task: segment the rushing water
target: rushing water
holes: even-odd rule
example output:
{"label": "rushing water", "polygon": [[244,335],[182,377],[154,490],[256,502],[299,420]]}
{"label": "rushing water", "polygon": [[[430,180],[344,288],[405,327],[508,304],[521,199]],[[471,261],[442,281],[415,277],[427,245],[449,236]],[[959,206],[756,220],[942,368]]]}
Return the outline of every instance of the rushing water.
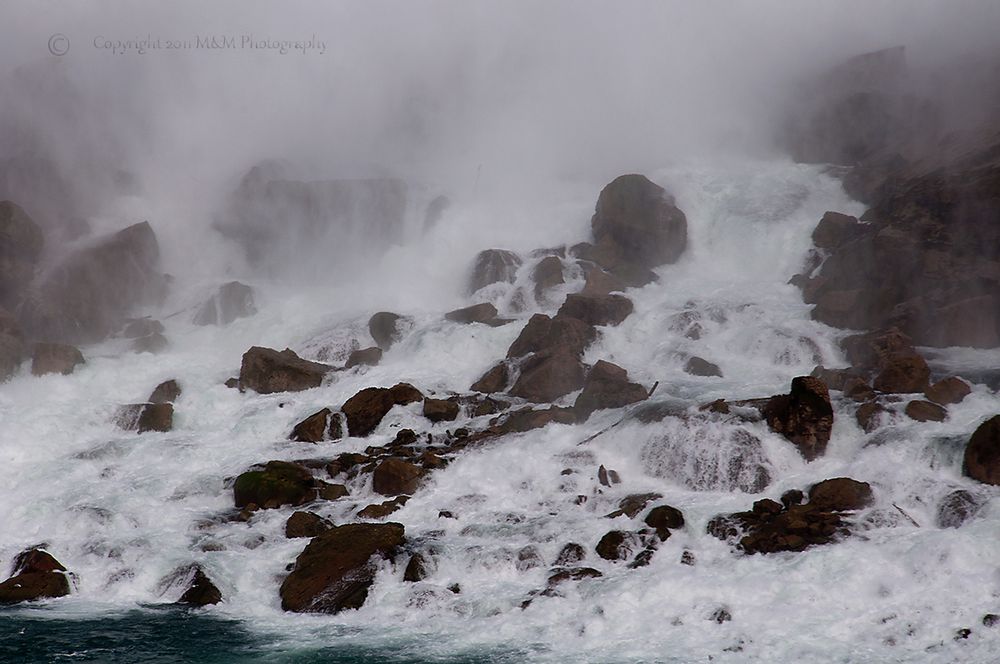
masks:
{"label": "rushing water", "polygon": [[[998,661],[1000,630],[980,626],[981,615],[1000,610],[1000,513],[995,499],[960,530],[934,526],[937,501],[958,486],[990,499],[998,492],[961,477],[961,447],[977,423],[998,411],[997,394],[982,383],[940,423],[917,424],[900,415],[878,433],[867,436],[854,422],[852,405],[839,402],[827,456],[807,465],[789,443],[760,424],[724,425],[695,416],[648,425],[630,421],[582,443],[621,418],[620,411],[597,412],[584,426],[555,425],[464,452],[394,515],[412,540],[428,542],[438,553],[432,576],[417,585],[402,582],[402,568],[385,563],[363,609],[330,616],[282,614],[276,588],[305,541],[282,537],[289,509],[261,511],[248,523],[211,520],[233,506],[229,481],[250,465],[271,459],[321,458],[390,441],[398,427],[444,432],[448,423],[429,426],[414,406],[392,410],[372,437],[313,446],[285,440],[293,424],[323,406],[340,404],[362,387],[408,381],[427,392],[465,389],[503,354],[522,326],[463,326],[442,321],[443,311],[474,302],[461,292],[474,252],[492,245],[524,250],[584,240],[600,182],[556,187],[546,200],[499,210],[480,200],[459,200],[425,237],[392,250],[364,271],[309,285],[256,283],[260,313],[224,328],[196,328],[190,310],[214,284],[181,275],[165,320],[171,347],[160,355],[126,353],[121,339],[84,350],[89,362],[70,376],[21,374],[0,387],[0,507],[0,561],[8,565],[19,550],[42,543],[75,574],[75,592],[68,598],[0,612],[0,659],[7,661],[754,661],[909,662]],[[844,366],[836,341],[842,333],[812,321],[796,289],[785,283],[804,264],[812,230],[825,209],[861,213],[834,178],[815,167],[764,161],[706,168],[671,168],[648,175],[673,192],[689,220],[690,249],[679,263],[659,269],[660,283],[630,292],[636,312],[619,327],[604,329],[585,359],[615,361],[646,386],[660,381],[654,398],[685,409],[718,398],[756,397],[785,392],[792,377],[809,373],[815,365]],[[745,557],[704,533],[707,520],[720,512],[746,509],[756,499],[839,475],[873,483],[877,505],[857,516],[859,537],[800,553]],[[342,357],[354,339],[367,346],[366,317],[384,308],[411,315],[415,325],[375,368],[338,374],[329,385],[303,392],[268,395],[243,394],[223,387],[250,345],[290,347],[309,357]],[[627,521],[604,518],[624,495],[654,490],[683,511],[688,525],[662,545],[649,566],[634,569],[600,560],[591,550],[604,532]],[[173,432],[138,435],[117,430],[111,420],[118,404],[142,401],[155,384],[172,377],[182,383]],[[529,592],[544,587],[548,567],[569,540],[583,544],[604,577],[560,586],[561,597],[541,597],[522,610]],[[172,570],[192,562],[201,563],[224,594],[224,603],[198,612],[169,608],[181,591],[163,582]],[[953,349],[935,354],[933,368],[941,374],[1000,366],[998,352]],[[309,507],[340,524],[376,498],[364,477],[350,485],[351,497]],[[726,469],[751,452],[773,479],[762,495],[742,493]],[[531,312],[510,311],[513,290],[528,279],[530,260],[515,284],[486,291],[503,313],[525,321]],[[689,354],[719,364],[725,378],[696,378],[681,371]],[[547,565],[519,570],[516,552],[532,544]],[[601,464],[618,471],[623,483],[600,488],[595,473]],[[577,277],[538,307],[550,313],[580,281]],[[708,618],[722,605],[733,617],[721,625]],[[684,336],[692,319],[701,326],[699,339]],[[974,630],[967,640],[952,639],[963,626]],[[694,555],[695,565],[679,564],[685,549]]]}

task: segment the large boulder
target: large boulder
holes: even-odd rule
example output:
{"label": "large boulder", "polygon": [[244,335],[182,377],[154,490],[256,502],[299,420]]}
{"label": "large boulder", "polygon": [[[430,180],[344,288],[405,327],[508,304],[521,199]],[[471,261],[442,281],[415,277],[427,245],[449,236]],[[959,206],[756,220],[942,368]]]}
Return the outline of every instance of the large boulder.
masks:
{"label": "large boulder", "polygon": [[996,415],[979,425],[971,437],[965,450],[963,464],[963,472],[966,476],[984,483],[994,485],[1000,485],[1000,415]]}
{"label": "large boulder", "polygon": [[532,279],[534,282],[534,293],[537,301],[541,301],[549,289],[560,284],[564,283],[564,279],[562,261],[558,256],[551,255],[544,258],[536,264],[532,271]]}
{"label": "large boulder", "polygon": [[535,402],[551,402],[584,386],[586,370],[584,365],[575,354],[564,349],[558,348],[536,353],[523,361],[521,365],[521,373],[510,390],[510,394]]}
{"label": "large boulder", "polygon": [[21,207],[10,201],[0,201],[0,307],[15,307],[22,298],[34,275],[35,268],[42,251],[44,243],[42,231]]}
{"label": "large boulder", "polygon": [[621,367],[600,359],[588,372],[581,394],[577,397],[574,407],[583,421],[596,410],[608,408],[616,408],[648,399],[648,390],[641,385],[629,381],[627,371]]}
{"label": "large boulder", "polygon": [[556,317],[566,317],[580,320],[592,326],[617,325],[624,321],[632,312],[634,307],[632,301],[622,295],[615,294],[601,295],[589,295],[581,294],[568,294]]}
{"label": "large boulder", "polygon": [[297,464],[283,461],[270,461],[262,467],[242,473],[236,478],[233,488],[234,502],[236,506],[241,508],[253,505],[266,509],[276,508],[286,505],[297,506],[312,501],[317,495],[314,478],[307,469]]}
{"label": "large boulder", "polygon": [[957,377],[950,377],[941,380],[929,386],[924,393],[928,400],[943,406],[959,403],[967,396],[971,393],[971,388],[968,383]]}
{"label": "large boulder", "polygon": [[165,432],[172,431],[174,410],[173,404],[169,402],[159,402],[155,403],[140,403],[121,406],[116,413],[115,422],[121,429],[145,433],[150,431]]}
{"label": "large boulder", "polygon": [[299,391],[314,388],[321,385],[326,374],[333,369],[329,365],[305,360],[289,349],[281,351],[256,346],[251,348],[243,355],[239,380],[240,388],[251,389],[261,394],[289,391]]}
{"label": "large boulder", "polygon": [[171,379],[158,384],[154,389],[147,401],[150,403],[174,403],[180,396],[182,391],[176,379]]}
{"label": "large boulder", "polygon": [[420,481],[424,474],[424,470],[417,465],[395,457],[386,459],[377,465],[373,472],[373,490],[381,495],[393,497],[402,494],[412,495],[419,486]]}
{"label": "large boulder", "polygon": [[390,312],[376,312],[369,320],[368,326],[370,334],[378,347],[384,351],[387,350],[402,337],[402,331],[401,327],[405,320],[403,316]]}
{"label": "large boulder", "polygon": [[848,478],[834,478],[819,482],[810,488],[808,494],[811,504],[831,510],[842,511],[849,511],[862,509],[872,504],[873,500],[873,493],[869,484]]}
{"label": "large boulder", "polygon": [[494,283],[513,283],[518,269],[522,263],[521,258],[513,252],[499,249],[488,249],[481,252],[476,256],[468,284],[467,292],[471,294],[478,290]]}
{"label": "large boulder", "polygon": [[371,387],[363,389],[346,401],[341,408],[346,420],[349,435],[360,437],[366,436],[373,432],[386,414],[396,405],[406,405],[423,399],[423,395],[416,388],[406,383],[400,383],[390,388]]}
{"label": "large boulder", "polygon": [[478,323],[493,324],[497,321],[498,312],[495,306],[489,303],[482,303],[451,311],[445,314],[445,319],[454,322],[465,324]]}
{"label": "large boulder", "polygon": [[142,222],[100,239],[74,252],[47,273],[39,286],[23,304],[21,319],[27,332],[35,338],[68,343],[86,343],[99,341],[121,327],[127,315],[136,307],[160,303],[165,294],[167,281],[159,269],[160,259],[159,246],[155,235],[148,222]]}
{"label": "large boulder", "polygon": [[770,428],[794,443],[807,461],[811,461],[823,455],[830,437],[833,421],[833,412],[827,387],[820,379],[809,376],[801,376],[793,379],[790,394],[773,396],[763,408],[762,412]]}
{"label": "large boulder", "polygon": [[307,537],[308,538],[315,537],[329,530],[334,525],[326,519],[312,512],[304,511],[296,511],[287,520],[285,526],[285,536],[290,539]]}
{"label": "large boulder", "polygon": [[0,584],[0,605],[64,596],[70,594],[70,586],[65,567],[48,553],[40,549],[31,549],[21,553],[15,558],[12,576]]}
{"label": "large boulder", "polygon": [[598,335],[594,327],[579,319],[558,315],[552,318],[543,314],[535,314],[529,320],[517,338],[510,346],[507,354],[508,358],[522,357],[530,353],[556,349],[562,349],[578,357],[583,355],[585,350]]}
{"label": "large boulder", "polygon": [[313,539],[298,557],[291,572],[281,585],[280,592],[282,609],[286,611],[336,613],[346,609],[357,609],[363,605],[374,580],[379,558],[392,558],[404,542],[404,527],[397,523],[358,523],[335,527]]}
{"label": "large boulder", "polygon": [[506,361],[502,361],[486,371],[470,388],[471,390],[487,394],[504,391],[510,381],[510,369]]}
{"label": "large boulder", "polygon": [[351,352],[344,366],[345,369],[350,369],[359,366],[376,366],[380,363],[383,356],[383,350],[376,346],[363,349],[358,349]]}
{"label": "large boulder", "polygon": [[432,422],[453,421],[458,417],[460,409],[458,402],[454,400],[444,399],[436,399],[428,397],[424,399],[423,410],[423,415]]}
{"label": "large boulder", "polygon": [[56,373],[67,375],[72,374],[76,367],[86,363],[82,354],[76,347],[67,344],[49,343],[37,343],[34,347],[31,370],[33,375],[40,376],[51,373]]}
{"label": "large boulder", "polygon": [[613,268],[622,263],[629,263],[648,268],[677,261],[687,246],[687,224],[685,214],[675,206],[673,198],[662,188],[641,175],[633,174],[620,176],[604,187],[600,194],[591,223],[596,246],[609,252],[614,257],[603,266]]}
{"label": "large boulder", "polygon": [[196,314],[193,322],[198,325],[227,325],[237,319],[254,315],[257,311],[254,300],[254,290],[249,286],[237,281],[232,281],[220,286],[217,292],[203,304]]}
{"label": "large boulder", "polygon": [[849,360],[857,368],[874,373],[873,387],[879,391],[889,393],[921,393],[929,387],[930,370],[925,360],[915,349],[911,338],[896,328],[885,330],[847,337],[842,343]]}

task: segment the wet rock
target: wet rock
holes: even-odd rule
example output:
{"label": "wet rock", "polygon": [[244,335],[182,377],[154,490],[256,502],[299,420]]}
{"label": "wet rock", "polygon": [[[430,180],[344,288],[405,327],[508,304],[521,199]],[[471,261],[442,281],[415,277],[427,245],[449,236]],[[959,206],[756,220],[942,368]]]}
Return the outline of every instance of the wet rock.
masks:
{"label": "wet rock", "polygon": [[423,405],[423,415],[432,422],[453,421],[458,417],[459,411],[459,405],[457,402],[444,399],[425,398]]}
{"label": "wet rock", "polygon": [[59,373],[65,375],[72,374],[76,367],[86,363],[82,354],[76,347],[70,345],[54,343],[36,343],[34,347],[31,370],[33,375],[38,376],[50,373]]}
{"label": "wet rock", "polygon": [[254,346],[243,355],[239,381],[241,389],[251,389],[261,394],[289,391],[300,391],[320,386],[331,367],[327,365],[303,359],[289,349],[281,351]]}
{"label": "wet rock", "polygon": [[199,607],[217,604],[222,601],[222,595],[220,591],[199,566],[195,570],[189,586],[177,602],[186,605]]}
{"label": "wet rock", "polygon": [[828,210],[823,216],[812,234],[813,243],[820,249],[834,249],[859,236],[863,230],[857,218]]}
{"label": "wet rock", "polygon": [[314,480],[314,487],[317,492],[317,497],[323,500],[334,501],[349,495],[346,485],[329,483],[318,480]]}
{"label": "wet rock", "polygon": [[872,504],[873,500],[873,494],[869,484],[848,478],[835,478],[821,481],[810,488],[808,493],[811,505],[821,507],[828,510],[843,511],[859,510]]}
{"label": "wet rock", "polygon": [[396,496],[400,494],[406,494],[411,495],[415,493],[425,472],[422,468],[402,459],[390,458],[381,462],[373,471],[373,491],[385,496]]}
{"label": "wet rock", "polygon": [[566,566],[583,561],[586,557],[586,552],[583,546],[577,543],[570,542],[563,547],[558,554],[554,564],[557,566]]}
{"label": "wet rock", "polygon": [[287,520],[285,526],[285,537],[290,539],[306,537],[310,538],[315,537],[330,529],[334,525],[327,520],[312,512],[304,511],[296,511]]}
{"label": "wet rock", "polygon": [[297,464],[283,461],[270,461],[261,468],[244,472],[237,477],[233,489],[235,507],[245,507],[253,503],[263,509],[272,509],[286,505],[297,506],[312,501],[316,495],[313,477],[307,469]]}
{"label": "wet rock", "polygon": [[0,584],[0,605],[17,603],[64,596],[70,594],[70,586],[66,573],[66,568],[47,552],[39,549],[31,549],[18,555],[14,563],[14,570],[12,576]]}
{"label": "wet rock", "polygon": [[391,500],[369,505],[358,512],[357,517],[363,519],[376,520],[380,520],[385,518],[399,509],[407,502],[410,496],[402,495]]}
{"label": "wet rock", "polygon": [[595,548],[595,550],[600,557],[606,560],[613,561],[620,561],[627,560],[631,555],[635,545],[635,536],[631,533],[618,530],[613,530],[605,534],[601,539]]}
{"label": "wet rock", "polygon": [[548,579],[547,584],[550,589],[567,581],[578,581],[593,578],[599,578],[604,577],[602,573],[594,568],[584,567],[571,568],[554,569]]}
{"label": "wet rock", "polygon": [[621,482],[619,474],[614,470],[606,469],[603,464],[599,466],[598,473],[598,480],[601,485],[609,487],[613,484],[617,484]]}
{"label": "wet rock", "polygon": [[536,353],[522,362],[520,375],[510,390],[510,394],[538,403],[551,402],[583,387],[585,379],[585,367],[576,355],[564,349],[556,349]]}
{"label": "wet rock", "polygon": [[120,407],[114,420],[118,426],[125,430],[134,430],[141,434],[150,431],[167,432],[172,430],[174,409],[172,403],[161,403],[130,404]]}
{"label": "wet rock", "polygon": [[842,343],[849,360],[856,367],[871,370],[876,374],[873,385],[876,390],[887,393],[919,393],[928,388],[930,372],[925,360],[916,351],[910,338],[896,328],[848,337]]}
{"label": "wet rock", "polygon": [[684,367],[684,371],[689,374],[697,376],[710,377],[722,377],[723,375],[720,368],[716,365],[702,358],[695,356],[691,356],[688,360]]}
{"label": "wet rock", "polygon": [[619,503],[618,509],[607,515],[607,518],[614,518],[624,515],[631,519],[638,515],[646,506],[650,502],[662,498],[662,495],[657,493],[645,493],[641,494],[631,494],[622,499]]}
{"label": "wet rock", "polygon": [[770,428],[794,443],[807,461],[811,461],[823,455],[830,437],[833,421],[833,412],[827,388],[819,379],[806,376],[793,378],[790,394],[772,397],[763,408],[762,412]]}
{"label": "wet rock", "polygon": [[858,424],[866,433],[870,433],[880,426],[883,413],[888,412],[880,404],[874,401],[869,401],[859,406],[855,414]]}
{"label": "wet rock", "polygon": [[379,364],[383,355],[382,349],[377,347],[370,347],[370,348],[355,350],[351,352],[345,364],[345,368],[348,369],[358,366],[375,366]]}
{"label": "wet rock", "polygon": [[534,290],[536,300],[541,300],[547,290],[557,285],[564,283],[563,269],[562,262],[558,256],[547,256],[540,261],[534,268],[532,272],[532,279],[535,285]]}
{"label": "wet rock", "polygon": [[515,358],[547,350],[561,349],[578,357],[583,355],[584,351],[596,338],[597,333],[593,326],[578,319],[558,315],[552,318],[543,314],[535,314],[529,320],[518,337],[508,349],[507,358]]}
{"label": "wet rock", "polygon": [[600,359],[588,372],[581,394],[577,397],[574,407],[581,419],[586,420],[596,409],[617,408],[648,399],[648,390],[640,384],[629,382],[626,370],[609,362]]}
{"label": "wet rock", "polygon": [[595,265],[590,265],[585,271],[585,284],[580,294],[591,296],[598,296],[607,295],[614,292],[623,292],[629,285],[621,278],[602,269]]}
{"label": "wet rock", "polygon": [[448,312],[445,316],[446,320],[463,324],[480,323],[489,324],[496,320],[498,315],[498,311],[494,305],[489,303],[482,303]]}
{"label": "wet rock", "polygon": [[401,324],[404,320],[402,316],[391,312],[379,312],[370,317],[368,325],[369,331],[377,346],[384,351],[389,349],[391,346],[402,338]]}
{"label": "wet rock", "polygon": [[986,627],[994,627],[1000,624],[1000,615],[990,613],[984,615],[981,622]]}
{"label": "wet rock", "polygon": [[12,315],[0,307],[0,384],[10,378],[19,368],[21,364],[28,356],[28,345],[25,341],[21,328]]}
{"label": "wet rock", "polygon": [[965,490],[960,489],[949,493],[939,504],[936,516],[936,525],[941,528],[958,528],[974,516],[985,503],[983,499]]}
{"label": "wet rock", "polygon": [[644,521],[647,525],[655,530],[661,541],[666,540],[670,535],[670,531],[683,528],[685,521],[682,512],[678,509],[668,505],[662,505],[653,508],[645,517]]}
{"label": "wet rock", "polygon": [[179,397],[182,391],[179,385],[175,379],[170,379],[159,384],[154,389],[148,400],[149,403],[174,403]]}
{"label": "wet rock", "polygon": [[694,566],[696,562],[695,556],[692,552],[688,550],[683,550],[679,563],[690,566]]}
{"label": "wet rock", "polygon": [[968,383],[956,377],[949,377],[933,384],[926,389],[924,393],[928,400],[943,406],[959,403],[972,392]]}
{"label": "wet rock", "polygon": [[516,433],[521,433],[546,426],[551,423],[568,424],[574,424],[577,420],[574,412],[568,408],[560,408],[554,406],[546,409],[539,409],[525,408],[510,412],[496,424],[496,435],[502,435]]}
{"label": "wet rock", "polygon": [[604,267],[613,267],[621,263],[631,263],[646,268],[677,261],[687,246],[687,223],[684,213],[675,206],[672,198],[660,187],[641,175],[633,174],[617,177],[601,191],[591,223],[596,246],[610,254],[617,260],[605,261]]}
{"label": "wet rock", "polygon": [[534,546],[528,545],[518,551],[515,561],[515,566],[517,570],[522,572],[539,567],[543,566],[544,562],[537,550]]}
{"label": "wet rock", "polygon": [[21,207],[9,200],[0,201],[0,307],[4,306],[13,308],[19,303],[33,278],[36,266],[44,245],[43,232]]}
{"label": "wet rock", "polygon": [[500,282],[514,283],[516,274],[523,261],[517,254],[509,251],[496,249],[488,249],[479,253],[476,257],[468,285],[468,293],[471,294],[486,286]]}
{"label": "wet rock", "polygon": [[332,412],[329,408],[324,408],[319,411],[311,415],[295,425],[289,439],[296,441],[316,443],[323,441],[327,434],[328,429],[328,425]]}
{"label": "wet rock", "polygon": [[423,395],[411,385],[405,383],[401,383],[389,388],[383,388],[375,387],[363,389],[346,401],[341,409],[346,419],[349,435],[361,437],[366,436],[375,430],[386,414],[396,405],[405,405],[422,399]]}
{"label": "wet rock", "polygon": [[919,400],[912,400],[907,405],[905,409],[906,415],[912,419],[921,422],[926,422],[930,421],[939,422],[944,421],[947,417],[947,413],[946,409],[939,405],[929,401]]}
{"label": "wet rock", "polygon": [[1000,414],[985,421],[979,425],[971,437],[964,454],[963,467],[963,475],[987,484],[1000,485]]}
{"label": "wet rock", "polygon": [[733,616],[727,607],[720,607],[715,609],[709,617],[708,619],[720,624],[731,621]]}
{"label": "wet rock", "polygon": [[486,394],[501,392],[505,390],[510,381],[510,371],[507,363],[502,361],[490,369],[469,388],[473,391],[480,392]]}
{"label": "wet rock", "polygon": [[162,334],[165,329],[162,323],[157,320],[146,317],[131,320],[125,327],[122,333],[122,337],[130,339],[136,339],[156,334]]}
{"label": "wet rock", "polygon": [[847,384],[856,379],[861,377],[859,371],[852,368],[842,369],[828,369],[819,364],[814,369],[810,375],[821,380],[832,390],[843,390]]}
{"label": "wet rock", "polygon": [[781,495],[780,500],[781,504],[787,509],[793,505],[798,505],[802,503],[804,499],[804,495],[802,491],[797,489],[792,489],[787,491],[786,491]]}
{"label": "wet rock", "polygon": [[600,295],[588,295],[581,293],[577,294],[568,294],[556,317],[565,317],[580,320],[591,326],[617,325],[624,321],[632,312],[634,308],[632,301],[625,296],[616,294]]}
{"label": "wet rock", "polygon": [[125,318],[134,307],[158,303],[166,293],[166,280],[159,270],[159,247],[154,232],[148,223],[142,222],[105,237],[75,252],[53,268],[29,299],[23,303],[21,320],[31,337],[67,343],[88,343],[102,340],[121,327]]}
{"label": "wet rock", "polygon": [[412,555],[404,571],[403,580],[409,582],[417,582],[421,581],[429,576],[429,566],[424,556],[419,552]]}
{"label": "wet rock", "polygon": [[843,386],[843,392],[844,396],[858,402],[863,402],[875,399],[877,395],[870,385],[863,379],[859,377],[849,377]]}
{"label": "wet rock", "polygon": [[374,581],[379,559],[393,557],[404,542],[404,527],[397,523],[374,524],[364,523],[337,526],[311,540],[303,552],[299,555],[291,572],[282,584],[280,590],[282,609],[286,611],[336,613],[346,609],[356,609],[362,606]]}
{"label": "wet rock", "polygon": [[254,298],[254,290],[249,286],[237,281],[232,281],[220,286],[217,292],[200,307],[193,320],[195,325],[227,325],[240,318],[248,317],[257,313]]}

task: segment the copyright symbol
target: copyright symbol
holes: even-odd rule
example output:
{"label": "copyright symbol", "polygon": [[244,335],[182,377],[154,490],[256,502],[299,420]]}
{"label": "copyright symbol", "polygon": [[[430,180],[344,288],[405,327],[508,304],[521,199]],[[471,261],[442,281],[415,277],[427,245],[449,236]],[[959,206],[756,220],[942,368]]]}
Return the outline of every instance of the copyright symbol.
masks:
{"label": "copyright symbol", "polygon": [[51,54],[57,56],[62,56],[66,54],[71,46],[69,40],[63,33],[56,33],[51,36],[48,41],[48,49]]}

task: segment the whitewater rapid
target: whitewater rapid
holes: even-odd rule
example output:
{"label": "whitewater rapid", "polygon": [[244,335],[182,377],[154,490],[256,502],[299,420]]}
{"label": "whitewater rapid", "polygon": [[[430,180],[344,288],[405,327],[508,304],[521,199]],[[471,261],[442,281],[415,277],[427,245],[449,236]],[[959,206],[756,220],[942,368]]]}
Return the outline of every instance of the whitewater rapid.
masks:
{"label": "whitewater rapid", "polygon": [[[915,423],[898,414],[891,425],[869,436],[855,424],[852,405],[839,402],[827,455],[807,465],[792,445],[760,423],[740,425],[760,441],[759,454],[773,481],[761,494],[742,494],[709,467],[725,468],[740,451],[725,425],[696,418],[647,424],[629,421],[581,444],[621,419],[621,411],[599,411],[584,425],[555,425],[465,450],[389,519],[405,524],[408,539],[431,542],[438,562],[428,580],[404,584],[402,566],[385,564],[363,608],[329,617],[281,613],[277,586],[306,540],[283,538],[291,508],[259,511],[249,524],[220,519],[232,506],[231,479],[251,465],[273,459],[325,458],[389,442],[400,427],[443,433],[450,423],[428,425],[416,404],[391,411],[371,437],[316,445],[287,441],[292,425],[324,406],[338,406],[363,387],[410,382],[426,393],[464,390],[502,356],[532,312],[511,309],[514,289],[529,282],[530,259],[516,282],[484,291],[514,324],[496,328],[445,322],[443,312],[478,301],[463,292],[474,253],[489,247],[529,250],[586,240],[600,182],[572,182],[523,204],[460,195],[433,230],[357,272],[308,285],[270,284],[237,274],[256,288],[259,314],[222,328],[193,326],[189,312],[217,284],[200,275],[185,280],[181,263],[167,266],[179,276],[164,321],[171,346],[159,355],[127,353],[122,339],[83,349],[88,363],[69,376],[31,377],[27,366],[0,390],[0,565],[8,565],[18,551],[42,543],[77,576],[72,596],[17,611],[55,618],[91,617],[175,601],[181,589],[163,588],[162,579],[178,566],[200,562],[226,599],[207,612],[241,621],[283,652],[325,644],[392,649],[401,656],[447,660],[484,652],[508,661],[996,661],[1000,636],[979,626],[982,615],[1000,610],[1000,519],[995,490],[961,477],[962,447],[976,424],[998,412],[998,395],[982,383],[940,423]],[[859,215],[863,210],[825,170],[781,159],[667,168],[646,175],[672,192],[688,218],[690,247],[679,263],[658,269],[659,283],[628,291],[636,311],[617,328],[604,328],[583,359],[615,361],[646,387],[659,383],[654,399],[688,409],[718,398],[751,398],[787,392],[792,377],[810,373],[815,365],[846,366],[836,342],[844,333],[814,322],[789,278],[803,269],[816,223],[827,209]],[[748,509],[754,500],[841,475],[872,483],[877,505],[857,515],[859,536],[799,553],[742,556],[704,531],[715,514]],[[337,373],[330,384],[303,392],[260,395],[227,389],[222,382],[238,374],[241,354],[254,345],[293,349],[312,359],[343,360],[354,338],[367,347],[367,317],[381,309],[413,316],[414,326],[373,368]],[[686,527],[664,542],[648,566],[635,569],[598,559],[592,548],[604,533],[627,521],[604,519],[625,495],[650,491],[684,512]],[[172,432],[136,434],[116,429],[112,419],[118,405],[143,401],[156,384],[174,377],[182,384]],[[558,551],[569,541],[581,543],[603,578],[560,585],[561,597],[539,597],[523,611],[520,604],[545,581]],[[994,500],[961,529],[940,529],[933,523],[938,501],[956,487]],[[366,476],[349,484],[351,497],[307,507],[339,524],[378,497]],[[1000,352],[951,349],[933,355],[935,373],[1000,366]],[[692,377],[681,370],[690,354],[719,365],[724,378]],[[535,309],[551,313],[583,280],[576,274]],[[534,545],[545,565],[519,570],[517,552]],[[622,484],[602,488],[596,479],[600,464],[621,474]],[[685,336],[691,310],[698,315],[700,338]],[[733,619],[720,625],[709,617],[724,606]],[[962,626],[974,629],[967,640],[952,640]],[[684,550],[694,555],[694,566],[679,563]],[[146,212],[156,229],[157,210]]]}

